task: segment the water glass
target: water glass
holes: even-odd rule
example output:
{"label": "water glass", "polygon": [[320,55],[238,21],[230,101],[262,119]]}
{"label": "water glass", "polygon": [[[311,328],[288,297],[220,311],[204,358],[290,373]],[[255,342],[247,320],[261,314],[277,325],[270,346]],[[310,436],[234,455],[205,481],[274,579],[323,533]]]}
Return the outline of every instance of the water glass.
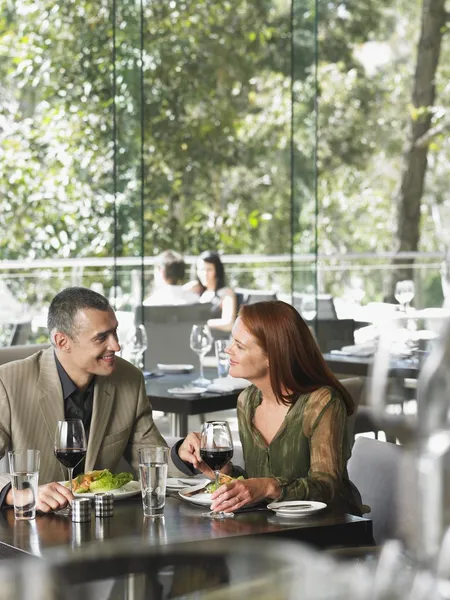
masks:
{"label": "water glass", "polygon": [[215,351],[217,362],[218,374],[219,378],[223,377],[227,377],[229,369],[229,357],[224,350],[227,348],[229,342],[226,340],[216,340],[215,343]]}
{"label": "water glass", "polygon": [[38,490],[38,481],[40,461],[40,454],[39,450],[29,449],[22,449],[8,452],[9,463],[12,480],[12,487],[15,519],[20,520],[27,520],[34,519],[36,515],[36,506]]}
{"label": "water glass", "polygon": [[163,446],[159,447],[153,446],[138,449],[139,459],[139,467],[144,517],[158,517],[163,516],[165,502],[166,486],[168,466],[168,457],[169,449]]}

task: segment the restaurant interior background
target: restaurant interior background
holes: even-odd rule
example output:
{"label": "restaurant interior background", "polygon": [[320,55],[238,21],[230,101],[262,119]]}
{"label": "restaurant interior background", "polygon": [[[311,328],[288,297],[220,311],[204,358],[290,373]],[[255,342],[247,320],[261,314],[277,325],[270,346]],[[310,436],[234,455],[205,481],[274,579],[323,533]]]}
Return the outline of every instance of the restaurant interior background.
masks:
{"label": "restaurant interior background", "polygon": [[[275,291],[281,298],[329,293],[349,308],[390,298],[400,264],[416,285],[415,307],[442,306],[440,271],[444,250],[448,190],[446,169],[450,150],[445,134],[449,121],[450,47],[442,27],[434,41],[437,46],[436,97],[430,110],[416,104],[413,95],[421,27],[429,18],[422,0],[328,0],[172,0],[164,2],[105,0],[0,0],[0,280],[3,314],[37,314],[63,286],[79,284],[103,291],[121,309],[128,310],[150,293],[155,257],[168,247],[182,252],[191,266],[202,250],[221,251],[231,286]],[[424,190],[416,190],[420,177],[407,182],[402,176],[415,161],[407,144],[415,124],[425,122],[425,136],[415,140],[416,148],[429,146]],[[407,230],[396,227],[398,206],[410,213]],[[5,343],[9,325],[4,318],[0,343]],[[415,223],[420,230],[420,239],[414,241]],[[419,197],[420,211],[411,208]]]}

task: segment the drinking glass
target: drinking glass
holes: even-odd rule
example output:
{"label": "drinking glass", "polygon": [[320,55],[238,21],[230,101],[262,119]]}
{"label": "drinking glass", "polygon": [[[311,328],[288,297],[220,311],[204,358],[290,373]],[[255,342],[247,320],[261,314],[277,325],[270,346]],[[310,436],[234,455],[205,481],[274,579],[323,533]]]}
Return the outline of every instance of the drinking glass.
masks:
{"label": "drinking glass", "polygon": [[151,447],[143,447],[138,450],[139,460],[139,467],[144,517],[162,517],[164,511],[166,487],[168,467],[168,457],[169,449],[164,446],[155,446]]}
{"label": "drinking glass", "polygon": [[118,310],[122,308],[124,304],[124,295],[121,286],[112,286],[109,291],[109,295],[108,299],[110,304],[113,309]]}
{"label": "drinking glass", "polygon": [[141,370],[144,368],[143,360],[143,356],[148,346],[148,341],[145,328],[142,323],[131,328],[126,338],[123,354],[124,358]]}
{"label": "drinking glass", "polygon": [[[233,455],[233,444],[232,437],[228,422],[224,421],[212,421],[203,423],[201,432],[200,455],[202,459],[215,473],[215,483],[217,488],[219,483],[220,471],[231,459]],[[201,515],[203,516],[215,519],[233,518],[235,513],[215,512],[211,511]]]}
{"label": "drinking glass", "polygon": [[402,307],[403,311],[406,312],[410,304],[414,297],[415,293],[415,286],[413,280],[404,280],[396,282],[395,292],[394,294],[396,299]]}
{"label": "drinking glass", "polygon": [[212,335],[210,329],[205,323],[201,325],[193,325],[190,337],[190,346],[193,351],[198,354],[200,365],[200,376],[191,383],[204,387],[207,387],[211,382],[210,380],[204,377],[203,366],[203,358],[212,347],[213,341]]}
{"label": "drinking glass", "polygon": [[38,486],[38,480],[40,461],[40,454],[39,450],[27,449],[22,450],[17,450],[8,452],[8,456],[10,469],[14,508],[14,515],[16,520],[30,520],[35,518],[36,512],[36,505]]}
{"label": "drinking glass", "polygon": [[[73,494],[73,470],[85,456],[87,447],[85,430],[83,423],[80,419],[67,419],[58,421],[55,434],[54,447],[54,452],[56,457],[61,464],[68,469],[68,477],[70,484],[70,489]],[[58,512],[60,513],[70,514],[70,507]]]}
{"label": "drinking glass", "polygon": [[301,315],[305,321],[311,321],[315,319],[317,314],[317,303],[315,295],[305,294],[302,299],[301,311]]}
{"label": "drinking glass", "polygon": [[225,351],[229,344],[228,340],[216,340],[214,346],[215,344],[215,350],[217,361],[218,374],[219,378],[227,377],[229,369],[229,357]]}

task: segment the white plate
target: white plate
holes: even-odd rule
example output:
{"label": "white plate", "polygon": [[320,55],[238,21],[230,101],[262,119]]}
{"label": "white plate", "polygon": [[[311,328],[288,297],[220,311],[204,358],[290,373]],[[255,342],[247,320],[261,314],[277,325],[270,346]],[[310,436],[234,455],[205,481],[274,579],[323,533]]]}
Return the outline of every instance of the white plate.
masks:
{"label": "white plate", "polygon": [[162,371],[169,374],[189,373],[194,370],[194,366],[191,364],[164,364],[158,363],[157,366],[158,370]]}
{"label": "white plate", "polygon": [[[141,485],[139,481],[131,481],[120,488],[115,489],[110,491],[114,496],[114,500],[119,500],[134,496],[141,492]],[[90,492],[84,493],[74,493],[74,497],[85,498],[94,498],[96,493]],[[59,482],[64,485],[68,482]]]}
{"label": "white plate", "polygon": [[184,489],[197,487],[199,485],[206,485],[209,481],[208,479],[190,478],[167,478],[166,485],[167,490],[184,490]]}
{"label": "white plate", "polygon": [[197,396],[205,393],[206,389],[201,387],[193,386],[177,387],[168,389],[168,393],[179,396]]}
{"label": "white plate", "polygon": [[285,518],[300,518],[311,515],[320,511],[328,507],[325,503],[314,501],[285,501],[283,502],[274,502],[267,505],[269,509],[275,512],[277,516]]}
{"label": "white plate", "polygon": [[186,487],[179,491],[178,494],[182,499],[192,504],[209,507],[211,503],[211,498],[212,494],[204,492],[203,493],[199,493],[191,497],[184,494],[195,491],[203,488],[205,484],[201,484],[197,486]]}

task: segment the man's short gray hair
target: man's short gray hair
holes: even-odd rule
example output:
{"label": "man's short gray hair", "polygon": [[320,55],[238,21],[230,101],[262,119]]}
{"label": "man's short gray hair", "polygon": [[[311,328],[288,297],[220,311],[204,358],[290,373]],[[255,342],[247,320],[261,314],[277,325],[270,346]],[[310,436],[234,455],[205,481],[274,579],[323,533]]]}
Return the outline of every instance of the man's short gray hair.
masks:
{"label": "man's short gray hair", "polygon": [[51,342],[53,343],[53,336],[57,331],[64,333],[73,339],[77,335],[76,318],[78,311],[86,309],[93,309],[103,311],[113,310],[107,299],[100,294],[92,290],[81,287],[70,287],[63,290],[55,296],[50,305],[47,320],[47,325],[49,332]]}

